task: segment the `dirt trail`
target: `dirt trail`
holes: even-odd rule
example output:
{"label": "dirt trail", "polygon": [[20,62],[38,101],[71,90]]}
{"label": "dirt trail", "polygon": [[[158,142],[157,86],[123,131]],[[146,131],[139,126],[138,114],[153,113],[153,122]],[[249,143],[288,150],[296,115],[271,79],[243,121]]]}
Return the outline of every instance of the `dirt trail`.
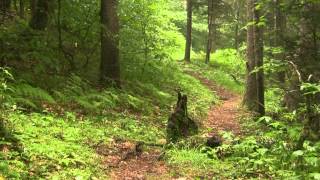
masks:
{"label": "dirt trail", "polygon": [[[130,153],[134,147],[134,143],[127,142],[114,142],[113,145],[106,147],[101,147],[97,149],[98,153],[103,155],[105,157],[104,164],[105,168],[109,171],[110,178],[116,180],[133,180],[156,179],[188,179],[179,177],[175,178],[170,177],[169,172],[169,167],[167,167],[164,161],[158,160],[161,153],[161,150],[151,150],[151,148],[138,155],[134,154],[133,156],[124,159],[123,157]],[[189,74],[200,80],[202,84],[208,87],[218,95],[222,101],[220,105],[212,107],[208,114],[207,121],[204,122],[204,126],[209,127],[213,129],[212,134],[215,134],[220,131],[230,131],[236,134],[240,134],[241,131],[239,122],[237,121],[238,107],[241,101],[241,97],[223,88],[216,85],[216,84],[200,75],[193,72],[186,72]]]}
{"label": "dirt trail", "polygon": [[220,131],[230,131],[237,135],[241,134],[241,130],[240,125],[238,121],[238,106],[240,105],[241,101],[241,96],[238,95],[229,91],[222,87],[217,85],[213,82],[207,79],[196,73],[192,72],[187,73],[195,77],[201,81],[201,83],[208,87],[218,95],[221,101],[222,101],[220,105],[212,107],[208,114],[207,120],[208,121],[204,122],[205,127],[208,127],[213,129],[212,133],[216,133]]}

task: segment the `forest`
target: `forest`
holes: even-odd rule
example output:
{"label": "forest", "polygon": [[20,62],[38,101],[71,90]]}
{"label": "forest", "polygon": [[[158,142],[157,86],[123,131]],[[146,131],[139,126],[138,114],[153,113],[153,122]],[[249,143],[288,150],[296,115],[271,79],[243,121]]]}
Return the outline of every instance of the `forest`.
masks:
{"label": "forest", "polygon": [[22,0],[0,0],[0,180],[31,179],[101,180],[108,179],[122,180],[166,179],[170,180],[209,179],[275,179],[320,180],[320,0]]}

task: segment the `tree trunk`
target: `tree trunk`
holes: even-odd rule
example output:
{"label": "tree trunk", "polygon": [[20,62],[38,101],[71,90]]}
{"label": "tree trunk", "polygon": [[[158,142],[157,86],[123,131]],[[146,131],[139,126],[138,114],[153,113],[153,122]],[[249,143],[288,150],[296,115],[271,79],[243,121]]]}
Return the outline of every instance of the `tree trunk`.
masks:
{"label": "tree trunk", "polygon": [[[258,100],[257,104],[258,108],[258,112],[260,116],[264,116],[265,114],[265,105],[264,90],[265,92],[264,83],[264,79],[263,60],[263,28],[260,24],[259,26],[260,20],[260,11],[256,8],[254,8],[254,18],[255,22],[254,31],[254,50],[256,66],[259,69],[256,75],[257,87],[257,100]],[[255,3],[257,2],[256,0]]]}
{"label": "tree trunk", "polygon": [[48,0],[38,0],[34,8],[34,13],[32,16],[30,23],[30,27],[36,30],[45,30],[47,26],[48,22],[49,12],[49,4]]}
{"label": "tree trunk", "polygon": [[[275,32],[275,47],[284,47],[284,34],[286,23],[284,13],[280,6],[280,5],[282,2],[282,0],[274,0],[275,6],[275,18],[274,16],[275,22],[275,28],[274,26]],[[281,86],[283,86],[285,82],[285,71],[281,71],[277,73],[278,79],[279,83],[280,81]],[[285,56],[284,52],[279,52],[281,53],[276,54],[275,58],[279,61],[283,61],[285,57]]]}
{"label": "tree trunk", "polygon": [[35,16],[37,3],[37,0],[30,0],[30,7],[31,13],[31,17]]}
{"label": "tree trunk", "polygon": [[214,27],[214,17],[213,13],[214,7],[214,0],[208,0],[208,38],[207,43],[206,58],[205,62],[207,65],[210,61],[210,57],[212,49],[213,37],[214,29],[213,25]]}
{"label": "tree trunk", "polygon": [[101,22],[102,26],[101,31],[101,72],[100,79],[102,84],[110,86],[111,85],[116,87],[120,87],[121,83],[120,82],[120,73],[119,50],[119,21],[117,13],[117,7],[118,3],[117,0],[101,0]]}
{"label": "tree trunk", "polygon": [[19,3],[19,15],[21,19],[22,17],[22,20],[25,16],[24,7],[24,0],[20,0]]}
{"label": "tree trunk", "polygon": [[[319,69],[320,67],[317,44],[317,40],[320,38],[316,36],[314,32],[317,28],[318,24],[318,19],[316,18],[320,16],[320,3],[314,2],[310,2],[304,4],[302,11],[302,16],[300,20],[300,34],[299,47],[297,53],[299,56],[296,62],[299,68],[301,74],[301,78],[303,82],[314,83],[319,83],[320,77]],[[307,92],[303,92],[299,91],[302,82],[296,87],[302,99],[303,96],[306,106],[306,117],[303,121],[304,125],[304,129],[302,137],[301,137],[299,146],[302,148],[305,139],[315,140],[319,140],[320,136],[320,114],[314,107],[319,106],[320,98],[320,93],[306,95]],[[297,102],[304,102],[299,99],[294,99],[299,101]]]}
{"label": "tree trunk", "polygon": [[11,0],[1,0],[0,3],[0,10],[4,12],[5,13],[9,11],[10,9],[11,4]]}
{"label": "tree trunk", "polygon": [[[319,58],[317,54],[318,51],[316,43],[314,43],[315,37],[313,31],[318,26],[315,18],[320,15],[320,7],[319,3],[309,3],[305,3],[301,11],[301,17],[299,23],[299,39],[298,46],[296,53],[298,56],[294,61],[301,75],[301,80],[306,83],[311,74],[314,80],[319,81],[320,79],[320,74],[319,69],[320,67]],[[301,82],[299,82],[298,77],[294,76],[290,80],[290,89],[286,94],[284,99],[285,103],[289,110],[295,110],[299,108],[299,104],[303,101],[303,96],[301,92],[300,93],[300,88]]]}
{"label": "tree trunk", "polygon": [[251,71],[255,70],[256,65],[255,61],[254,40],[254,24],[253,26],[254,16],[253,12],[254,10],[254,0],[247,0],[247,13],[249,25],[247,27],[247,60],[246,64],[247,68],[246,85],[246,86],[243,103],[250,111],[258,111],[258,107],[257,104],[258,100],[257,95],[257,88],[256,73]]}
{"label": "tree trunk", "polygon": [[10,11],[11,5],[11,0],[0,0],[0,11],[1,23],[5,21],[5,17],[6,18],[9,11]]}
{"label": "tree trunk", "polygon": [[187,0],[187,26],[186,39],[185,56],[184,58],[186,62],[190,62],[191,60],[190,61],[191,55],[191,51],[192,35],[192,0]]}
{"label": "tree trunk", "polygon": [[240,0],[235,0],[235,11],[236,9],[235,16],[235,32],[234,36],[235,34],[234,41],[234,47],[238,52],[239,48],[239,29],[240,13]]}

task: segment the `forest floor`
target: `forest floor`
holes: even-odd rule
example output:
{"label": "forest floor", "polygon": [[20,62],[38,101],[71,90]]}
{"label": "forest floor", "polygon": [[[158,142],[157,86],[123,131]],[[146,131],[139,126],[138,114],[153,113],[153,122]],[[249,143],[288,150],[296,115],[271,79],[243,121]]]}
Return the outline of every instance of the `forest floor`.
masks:
{"label": "forest floor", "polygon": [[[111,170],[109,173],[111,179],[123,180],[144,179],[189,179],[184,177],[172,177],[170,174],[170,169],[175,167],[168,167],[164,160],[159,160],[162,153],[160,148],[151,147],[143,150],[142,154],[136,154],[135,149],[136,143],[123,140],[113,142],[113,147],[102,147],[102,151],[98,149],[98,153],[105,155],[104,165],[106,169]],[[239,111],[238,107],[241,102],[241,96],[224,88],[194,72],[185,72],[188,74],[196,78],[213,92],[219,96],[221,103],[212,107],[208,113],[207,119],[203,123],[204,128],[210,128],[212,129],[208,136],[221,131],[230,131],[234,134],[239,135],[241,132],[240,124],[238,121]]]}

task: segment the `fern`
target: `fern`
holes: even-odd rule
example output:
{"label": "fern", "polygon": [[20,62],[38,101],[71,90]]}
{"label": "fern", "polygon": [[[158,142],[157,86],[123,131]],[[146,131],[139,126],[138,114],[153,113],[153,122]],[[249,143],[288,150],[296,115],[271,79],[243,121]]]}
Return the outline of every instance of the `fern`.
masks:
{"label": "fern", "polygon": [[19,106],[27,107],[30,108],[34,109],[38,109],[38,107],[35,103],[30,100],[26,98],[22,98],[18,97],[17,98],[13,98],[13,101]]}
{"label": "fern", "polygon": [[95,111],[99,108],[97,107],[86,99],[82,97],[83,98],[78,97],[80,98],[75,99],[75,102],[83,108],[90,111],[91,112]]}
{"label": "fern", "polygon": [[23,105],[24,106],[36,109],[39,107],[41,102],[54,103],[55,103],[55,101],[53,97],[46,91],[40,88],[31,86],[31,85],[24,83],[20,84],[16,84],[13,88],[14,90],[12,96],[13,96],[13,100],[19,105]]}
{"label": "fern", "polygon": [[115,107],[117,105],[116,101],[112,97],[108,95],[95,93],[91,93],[86,96],[86,100],[87,98],[89,102],[90,101],[97,103],[100,103],[101,106],[108,107]]}

